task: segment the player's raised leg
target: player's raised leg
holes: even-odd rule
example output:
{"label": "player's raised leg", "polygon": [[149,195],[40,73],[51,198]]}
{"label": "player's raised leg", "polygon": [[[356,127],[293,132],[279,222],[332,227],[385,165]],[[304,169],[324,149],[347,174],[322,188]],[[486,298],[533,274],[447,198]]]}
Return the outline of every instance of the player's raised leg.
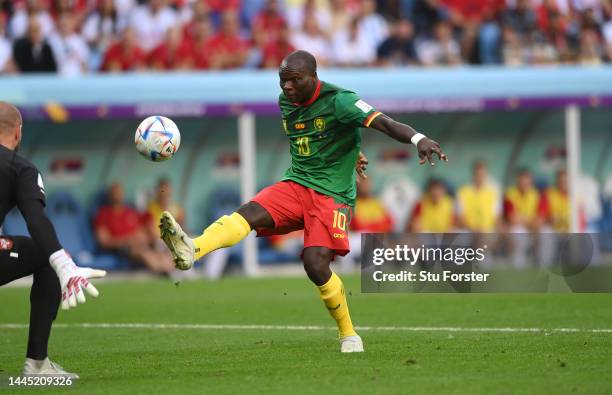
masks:
{"label": "player's raised leg", "polygon": [[351,319],[345,293],[344,286],[339,276],[330,270],[330,264],[334,255],[334,251],[325,247],[308,247],[304,249],[303,255],[304,267],[309,278],[317,287],[321,298],[332,317],[336,321],[339,332],[339,338],[341,345],[341,352],[363,352],[364,349],[362,341],[355,331]]}
{"label": "player's raised leg", "polygon": [[160,231],[162,239],[170,250],[177,268],[184,270],[190,269],[195,261],[215,250],[232,246],[240,242],[255,228],[268,228],[274,226],[274,221],[265,209],[255,202],[249,202],[230,215],[224,215],[204,230],[203,234],[191,240],[170,213],[164,212],[160,219]]}

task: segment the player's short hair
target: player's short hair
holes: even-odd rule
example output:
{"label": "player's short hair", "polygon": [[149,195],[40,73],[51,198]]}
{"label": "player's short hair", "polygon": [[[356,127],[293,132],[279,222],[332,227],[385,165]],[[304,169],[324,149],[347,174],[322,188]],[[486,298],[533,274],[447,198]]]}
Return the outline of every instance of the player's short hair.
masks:
{"label": "player's short hair", "polygon": [[22,119],[21,115],[19,111],[16,107],[9,103],[0,101],[0,134],[12,132],[14,129],[22,124]]}
{"label": "player's short hair", "polygon": [[317,66],[315,57],[310,53],[306,51],[302,50],[298,50],[291,53],[283,60],[283,64],[284,64],[293,69],[296,69],[309,74],[314,74],[317,70]]}

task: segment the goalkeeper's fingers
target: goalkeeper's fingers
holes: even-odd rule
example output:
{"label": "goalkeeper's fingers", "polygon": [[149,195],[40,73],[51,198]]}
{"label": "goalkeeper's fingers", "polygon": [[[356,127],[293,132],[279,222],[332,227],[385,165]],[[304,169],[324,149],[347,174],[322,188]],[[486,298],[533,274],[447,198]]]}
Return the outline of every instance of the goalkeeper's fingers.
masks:
{"label": "goalkeeper's fingers", "polygon": [[99,291],[88,281],[83,277],[80,276],[71,278],[66,286],[65,290],[62,293],[62,299],[61,306],[64,311],[75,307],[79,304],[82,304],[86,302],[85,291],[95,298],[99,295]]}
{"label": "goalkeeper's fingers", "polygon": [[82,274],[84,278],[88,279],[89,278],[100,278],[105,276],[106,275],[106,271],[105,270],[101,270],[89,268],[80,268]]}
{"label": "goalkeeper's fingers", "polygon": [[82,304],[86,302],[86,300],[82,286],[84,286],[83,281],[86,281],[82,278],[76,282],[75,289],[76,298],[78,303]]}
{"label": "goalkeeper's fingers", "polygon": [[83,279],[82,282],[82,284],[89,295],[96,297],[99,295],[99,291],[95,288],[95,286],[85,279]]}
{"label": "goalkeeper's fingers", "polygon": [[62,293],[62,299],[61,306],[62,310],[67,310],[70,308],[69,305],[67,295],[67,290],[64,290]]}
{"label": "goalkeeper's fingers", "polygon": [[69,281],[67,285],[67,289],[68,295],[67,294],[69,308],[70,307],[77,307],[76,290],[77,286],[76,285],[77,283],[76,278],[72,277]]}

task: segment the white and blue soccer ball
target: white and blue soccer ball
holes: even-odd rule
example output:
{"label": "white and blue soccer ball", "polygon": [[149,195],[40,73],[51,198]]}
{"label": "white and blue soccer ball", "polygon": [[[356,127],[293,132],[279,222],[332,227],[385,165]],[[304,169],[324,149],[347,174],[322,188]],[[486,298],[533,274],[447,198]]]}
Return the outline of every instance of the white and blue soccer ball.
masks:
{"label": "white and blue soccer ball", "polygon": [[161,116],[150,116],[142,121],[138,127],[135,134],[135,145],[138,152],[147,159],[156,162],[161,162],[171,159],[180,147],[181,137],[178,127],[171,119]]}

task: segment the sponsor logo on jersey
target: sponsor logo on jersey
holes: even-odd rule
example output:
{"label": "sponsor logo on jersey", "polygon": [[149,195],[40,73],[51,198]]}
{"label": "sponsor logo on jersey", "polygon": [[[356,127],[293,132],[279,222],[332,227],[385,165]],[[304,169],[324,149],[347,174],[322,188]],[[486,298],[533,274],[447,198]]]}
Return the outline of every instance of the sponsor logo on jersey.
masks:
{"label": "sponsor logo on jersey", "polygon": [[305,123],[297,123],[294,125],[295,129],[300,130],[305,129]]}
{"label": "sponsor logo on jersey", "polygon": [[363,112],[366,113],[370,112],[373,108],[373,107],[362,100],[361,99],[354,103],[354,105],[358,108]]}
{"label": "sponsor logo on jersey", "polygon": [[344,239],[346,237],[345,234],[341,233],[333,233],[333,238],[340,239]]}
{"label": "sponsor logo on jersey", "polygon": [[319,131],[323,131],[325,128],[326,123],[324,118],[320,117],[316,117],[318,118],[315,118],[314,123],[315,128]]}
{"label": "sponsor logo on jersey", "polygon": [[13,241],[9,239],[5,238],[0,238],[0,250],[11,250],[13,246]]}

